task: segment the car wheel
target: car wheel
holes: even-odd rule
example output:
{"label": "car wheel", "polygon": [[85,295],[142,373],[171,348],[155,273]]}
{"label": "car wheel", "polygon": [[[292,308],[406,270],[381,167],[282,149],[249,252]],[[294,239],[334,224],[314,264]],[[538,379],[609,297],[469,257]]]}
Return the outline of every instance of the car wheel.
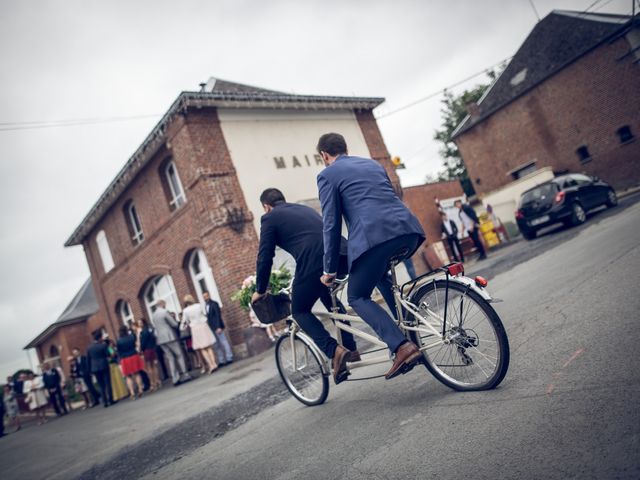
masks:
{"label": "car wheel", "polygon": [[523,229],[521,233],[526,240],[532,240],[536,238],[536,234],[537,234],[536,230],[525,230]]}
{"label": "car wheel", "polygon": [[586,221],[586,213],[583,208],[579,203],[574,203],[572,206],[572,210],[571,221],[572,225],[576,226],[581,224]]}
{"label": "car wheel", "polygon": [[618,199],[616,194],[614,190],[610,189],[607,194],[607,199],[606,203],[607,207],[611,208],[617,205],[618,203]]}

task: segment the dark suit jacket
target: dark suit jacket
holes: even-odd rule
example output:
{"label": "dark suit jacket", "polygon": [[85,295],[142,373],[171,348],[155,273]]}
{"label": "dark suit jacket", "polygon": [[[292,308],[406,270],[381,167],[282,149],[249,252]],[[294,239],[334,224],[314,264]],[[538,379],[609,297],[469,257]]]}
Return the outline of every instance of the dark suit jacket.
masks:
{"label": "dark suit jacket", "polygon": [[55,389],[59,387],[61,383],[61,378],[60,374],[56,368],[43,372],[42,376],[44,385],[48,389]]}
{"label": "dark suit jacket", "polygon": [[225,327],[222,317],[220,307],[218,303],[211,299],[206,303],[205,307],[207,311],[207,319],[209,326],[214,333],[216,329],[220,328],[224,329]]}
{"label": "dark suit jacket", "polygon": [[348,245],[348,264],[350,270],[354,261],[367,251],[387,241],[404,235],[415,234],[421,237],[420,245],[425,238],[425,234],[418,220],[397,196],[387,175],[381,164],[371,159],[343,155],[337,158],[335,162],[323,170],[317,177],[324,224],[324,272],[335,273],[338,268],[342,218],[346,221],[349,232]]}
{"label": "dark suit jacket", "polygon": [[321,276],[322,270],[323,243],[322,236],[322,217],[310,207],[304,205],[287,203],[284,202],[276,205],[272,211],[262,216],[261,221],[260,244],[257,261],[256,276],[256,282],[257,292],[264,293],[268,286],[276,246],[280,247],[293,256],[296,261],[295,281],[299,282],[313,275]]}
{"label": "dark suit jacket", "polygon": [[447,222],[449,222],[452,233],[450,236],[445,227],[445,223],[441,221],[441,231],[448,237],[450,237],[457,238],[458,230],[457,225],[451,219],[447,219]]}
{"label": "dark suit jacket", "polygon": [[87,354],[89,369],[90,372],[93,373],[109,369],[109,357],[108,348],[106,344],[101,342],[99,343],[94,342],[88,349]]}
{"label": "dark suit jacket", "polygon": [[79,375],[84,378],[89,377],[92,373],[90,369],[88,358],[88,356],[81,355],[83,356],[78,357],[76,361]]}
{"label": "dark suit jacket", "polygon": [[[479,223],[479,220],[475,212],[471,206],[465,204],[463,205],[462,206],[462,211],[464,211],[467,216],[475,223]],[[460,213],[459,211],[459,215],[460,217]]]}

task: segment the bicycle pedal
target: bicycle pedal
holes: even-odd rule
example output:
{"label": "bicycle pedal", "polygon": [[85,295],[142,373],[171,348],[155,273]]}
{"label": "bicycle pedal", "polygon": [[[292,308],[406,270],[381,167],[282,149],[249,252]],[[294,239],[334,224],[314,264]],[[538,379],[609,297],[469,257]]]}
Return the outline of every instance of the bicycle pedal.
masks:
{"label": "bicycle pedal", "polygon": [[420,359],[416,360],[416,361],[409,364],[403,364],[400,370],[400,373],[403,374],[409,373],[417,364],[417,363],[421,361]]}
{"label": "bicycle pedal", "polygon": [[350,372],[345,370],[346,371],[341,372],[338,376],[337,375],[334,379],[336,385],[344,381],[349,377],[351,373]]}

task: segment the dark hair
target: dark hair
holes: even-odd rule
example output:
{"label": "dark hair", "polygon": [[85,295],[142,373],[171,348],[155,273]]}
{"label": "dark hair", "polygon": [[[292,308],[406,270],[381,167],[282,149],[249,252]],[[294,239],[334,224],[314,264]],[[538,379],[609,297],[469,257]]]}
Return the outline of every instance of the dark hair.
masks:
{"label": "dark hair", "polygon": [[264,190],[260,196],[260,202],[265,205],[274,206],[278,203],[286,201],[284,196],[282,192],[275,188],[269,188]]}
{"label": "dark hair", "polygon": [[119,327],[119,336],[124,336],[128,335],[128,328],[125,326],[123,325]]}
{"label": "dark hair", "polygon": [[100,341],[102,338],[102,332],[100,331],[98,331],[94,333],[93,337],[95,341]]}
{"label": "dark hair", "polygon": [[447,213],[443,211],[440,211],[440,216],[447,216]]}
{"label": "dark hair", "polygon": [[323,151],[332,156],[336,156],[342,154],[347,154],[347,147],[346,142],[343,136],[339,134],[335,133],[328,133],[321,136],[316,147],[318,152],[319,153]]}
{"label": "dark hair", "polygon": [[149,325],[149,324],[146,318],[142,317],[141,316],[140,320],[144,327],[148,327]]}

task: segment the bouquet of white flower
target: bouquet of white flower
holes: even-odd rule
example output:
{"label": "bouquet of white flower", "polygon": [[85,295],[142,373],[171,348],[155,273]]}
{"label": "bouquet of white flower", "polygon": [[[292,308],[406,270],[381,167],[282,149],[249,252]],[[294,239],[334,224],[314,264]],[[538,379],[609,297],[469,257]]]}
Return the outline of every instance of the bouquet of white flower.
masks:
{"label": "bouquet of white flower", "polygon": [[[232,295],[231,299],[239,301],[240,305],[244,310],[249,311],[251,303],[251,298],[256,289],[256,274],[249,276],[243,280],[241,289]],[[272,270],[269,282],[269,289],[273,294],[277,294],[280,290],[289,286],[292,276],[291,272],[283,265],[278,269]]]}

